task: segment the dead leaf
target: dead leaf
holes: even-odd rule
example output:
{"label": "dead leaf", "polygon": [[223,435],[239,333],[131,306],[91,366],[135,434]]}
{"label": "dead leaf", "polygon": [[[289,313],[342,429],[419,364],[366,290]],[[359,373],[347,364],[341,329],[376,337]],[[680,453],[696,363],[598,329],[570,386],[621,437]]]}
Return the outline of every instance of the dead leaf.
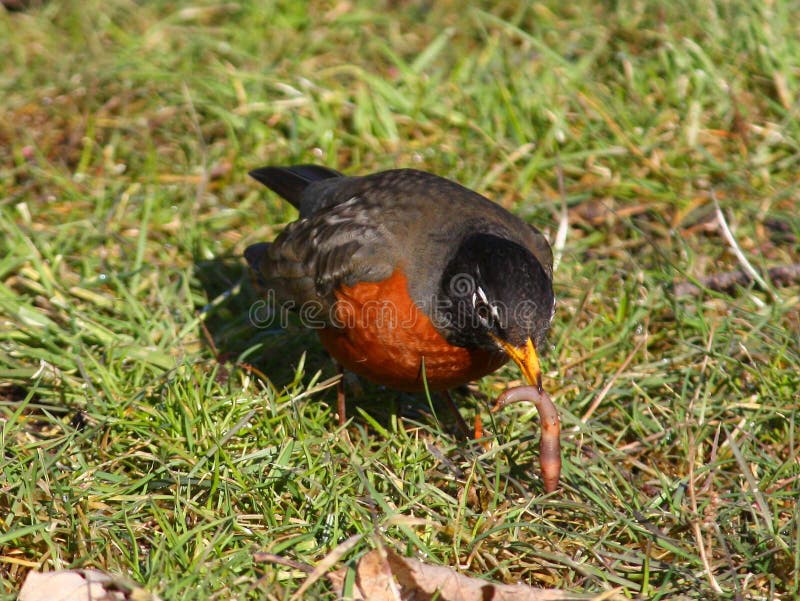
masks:
{"label": "dead leaf", "polygon": [[402,594],[394,578],[390,564],[387,560],[386,551],[381,547],[367,554],[359,560],[356,584],[363,593],[366,599],[377,601],[402,601]]}
{"label": "dead leaf", "polygon": [[137,585],[124,579],[91,569],[82,570],[66,570],[42,573],[34,571],[29,572],[19,594],[18,601],[160,601],[158,597],[146,591]]}
{"label": "dead leaf", "polygon": [[[358,601],[427,601],[435,599],[442,601],[564,601],[586,599],[592,597],[558,590],[536,589],[523,584],[510,585],[494,583],[460,574],[448,567],[429,565],[415,559],[401,557],[389,549],[378,548],[368,553],[358,561],[353,596],[348,598]],[[344,583],[348,568],[342,568],[327,575],[339,598],[344,598]]]}
{"label": "dead leaf", "polygon": [[290,599],[290,601],[297,601],[304,598],[305,593],[315,582],[326,574],[331,567],[336,563],[360,541],[363,535],[354,535],[338,545],[321,561],[314,568],[309,571],[309,575],[303,583]]}

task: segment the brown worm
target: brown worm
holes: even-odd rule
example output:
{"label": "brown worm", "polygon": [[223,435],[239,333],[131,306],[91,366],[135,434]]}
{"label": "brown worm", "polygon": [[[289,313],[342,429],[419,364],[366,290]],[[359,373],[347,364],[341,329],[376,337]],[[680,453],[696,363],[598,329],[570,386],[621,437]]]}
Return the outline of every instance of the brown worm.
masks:
{"label": "brown worm", "polygon": [[558,486],[561,468],[560,441],[560,422],[556,408],[549,396],[537,386],[519,386],[507,390],[496,399],[491,412],[495,412],[512,403],[527,401],[535,403],[540,419],[541,426],[540,449],[540,462],[545,493],[553,492]]}

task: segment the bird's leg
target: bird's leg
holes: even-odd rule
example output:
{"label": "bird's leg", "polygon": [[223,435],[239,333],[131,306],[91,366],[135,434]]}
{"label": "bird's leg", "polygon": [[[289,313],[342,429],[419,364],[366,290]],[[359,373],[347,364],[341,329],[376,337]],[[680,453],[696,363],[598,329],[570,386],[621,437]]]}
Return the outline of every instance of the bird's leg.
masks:
{"label": "bird's leg", "polygon": [[337,363],[337,370],[340,377],[337,383],[336,394],[337,392],[337,401],[338,421],[340,426],[344,425],[346,421],[346,405],[344,377],[344,369],[342,365]]}
{"label": "bird's leg", "polygon": [[449,391],[445,390],[442,394],[456,422],[456,426],[463,439],[468,439],[470,436],[470,431],[466,422],[461,415],[456,404],[453,399]]}

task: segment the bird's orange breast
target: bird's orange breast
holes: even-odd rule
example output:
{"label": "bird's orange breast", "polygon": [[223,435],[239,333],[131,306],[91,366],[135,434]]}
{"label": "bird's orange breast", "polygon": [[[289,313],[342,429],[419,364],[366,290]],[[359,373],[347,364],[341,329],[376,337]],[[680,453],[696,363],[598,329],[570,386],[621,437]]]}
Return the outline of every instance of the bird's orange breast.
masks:
{"label": "bird's orange breast", "polygon": [[494,371],[509,359],[505,354],[450,345],[435,328],[429,317],[409,297],[406,275],[398,268],[388,279],[377,283],[366,282],[339,288],[336,292],[337,301],[334,308],[337,327],[327,327],[319,332],[322,345],[344,367],[372,381],[398,390],[411,391],[424,391],[422,371],[424,365],[426,381],[430,390],[443,390],[474,380]]}

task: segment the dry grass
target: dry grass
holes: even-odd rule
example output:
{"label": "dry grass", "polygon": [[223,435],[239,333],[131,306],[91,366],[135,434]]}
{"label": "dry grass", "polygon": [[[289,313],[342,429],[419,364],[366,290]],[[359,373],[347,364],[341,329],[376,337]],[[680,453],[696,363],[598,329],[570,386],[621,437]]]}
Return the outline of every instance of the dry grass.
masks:
{"label": "dry grass", "polygon": [[[677,298],[672,284],[741,266],[714,213],[713,191],[740,251],[758,269],[798,262],[799,27],[789,2],[485,3],[466,9],[457,2],[356,2],[187,4],[111,2],[48,3],[27,12],[0,14],[0,213],[0,598],[11,599],[28,569],[91,566],[129,575],[167,599],[287,598],[303,577],[283,567],[253,563],[252,551],[264,550],[314,564],[352,534],[366,535],[347,562],[369,549],[375,532],[397,551],[491,578],[598,593],[613,587],[638,598],[790,599],[800,595],[800,464],[798,457],[800,294],[797,287]],[[313,336],[293,325],[286,331],[253,329],[246,316],[254,297],[239,256],[247,244],[274,236],[294,213],[245,177],[248,167],[316,161],[355,174],[402,165],[428,169],[475,187],[547,231],[554,240],[565,203],[568,228],[556,282],[559,305],[548,354],[546,386],[561,409],[565,466],[562,491],[545,498],[536,477],[537,421],[532,408],[514,406],[490,425],[498,440],[491,449],[458,441],[432,416],[426,402],[366,387],[346,436],[334,426],[331,391],[317,385],[335,372]],[[511,367],[475,386],[463,402],[465,415],[486,411],[484,401],[519,375]]]}

